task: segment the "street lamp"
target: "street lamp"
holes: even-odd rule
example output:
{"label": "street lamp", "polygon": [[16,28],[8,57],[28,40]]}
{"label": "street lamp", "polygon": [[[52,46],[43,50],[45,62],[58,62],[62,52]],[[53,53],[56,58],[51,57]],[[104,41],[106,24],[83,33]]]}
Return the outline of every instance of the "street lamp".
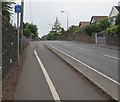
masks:
{"label": "street lamp", "polygon": [[[62,13],[66,13],[67,15],[67,32],[69,27],[68,20],[68,12],[66,11],[61,11]],[[67,41],[68,39],[68,32],[67,34]]]}
{"label": "street lamp", "polygon": [[62,13],[66,13],[67,15],[67,31],[69,27],[68,20],[68,12],[66,11],[61,11]]}

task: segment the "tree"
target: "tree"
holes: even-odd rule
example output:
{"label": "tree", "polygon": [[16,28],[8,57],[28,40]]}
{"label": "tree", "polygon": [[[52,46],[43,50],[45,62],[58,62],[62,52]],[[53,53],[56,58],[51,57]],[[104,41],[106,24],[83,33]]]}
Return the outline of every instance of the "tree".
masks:
{"label": "tree", "polygon": [[92,34],[93,33],[102,31],[100,27],[99,28],[99,24],[94,24],[96,23],[90,25],[85,27],[85,30],[87,34],[91,36]]}
{"label": "tree", "polygon": [[54,24],[53,31],[56,31],[54,32],[59,33],[60,32],[62,28],[61,29],[61,25],[57,17],[56,16],[56,20]]}
{"label": "tree", "polygon": [[108,35],[109,34],[113,34],[112,35],[116,34],[120,34],[119,30],[120,26],[116,25],[111,25],[109,29],[108,27],[106,31]]}
{"label": "tree", "polygon": [[32,36],[32,38],[38,37],[38,30],[37,25],[33,24],[29,24],[28,22],[24,23],[23,22],[23,27],[24,31],[23,29],[24,32],[23,32],[26,37],[29,38],[27,37]]}
{"label": "tree", "polygon": [[116,22],[115,20],[116,24],[116,25],[120,25],[120,12],[116,18]]}
{"label": "tree", "polygon": [[100,19],[99,22],[98,20],[99,26],[101,29],[101,31],[103,31],[107,29],[109,26],[110,28],[110,23],[108,18],[102,18],[104,19]]}
{"label": "tree", "polygon": [[2,7],[2,15],[5,16],[9,21],[10,19],[12,14],[11,11],[13,10],[13,6],[12,5],[16,3],[12,2],[9,2],[5,0],[3,0],[2,5],[1,3]]}
{"label": "tree", "polygon": [[28,22],[24,23],[23,21],[23,29],[25,29],[29,23]]}
{"label": "tree", "polygon": [[31,33],[36,34],[38,34],[38,29],[36,25],[32,24],[27,24],[26,28],[31,30]]}
{"label": "tree", "polygon": [[26,28],[30,30],[32,34],[33,39],[34,38],[38,36],[38,30],[37,25],[32,24],[28,24],[27,23]]}
{"label": "tree", "polygon": [[31,32],[30,30],[25,28],[23,31],[23,35],[28,38],[29,36],[30,38]]}

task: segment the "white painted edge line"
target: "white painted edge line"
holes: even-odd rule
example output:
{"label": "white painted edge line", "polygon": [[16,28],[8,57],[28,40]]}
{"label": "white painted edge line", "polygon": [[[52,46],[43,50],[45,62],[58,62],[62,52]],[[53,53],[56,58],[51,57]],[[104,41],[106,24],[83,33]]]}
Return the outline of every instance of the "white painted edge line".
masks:
{"label": "white painted edge line", "polygon": [[44,75],[49,87],[51,92],[54,99],[55,100],[59,100],[59,102],[60,102],[60,98],[51,80],[46,70],[39,57],[36,51],[34,49],[34,53],[37,59],[42,70]]}
{"label": "white painted edge line", "polygon": [[69,57],[73,59],[87,67],[92,70],[105,77],[117,84],[120,85],[120,83],[109,77],[110,76],[105,75],[97,70],[88,65],[81,61],[77,59],[66,53],[56,48],[51,45],[47,45],[50,46],[64,54]]}
{"label": "white painted edge line", "polygon": [[115,57],[105,54],[103,55],[110,58],[112,58],[118,60],[120,59],[116,57]]}

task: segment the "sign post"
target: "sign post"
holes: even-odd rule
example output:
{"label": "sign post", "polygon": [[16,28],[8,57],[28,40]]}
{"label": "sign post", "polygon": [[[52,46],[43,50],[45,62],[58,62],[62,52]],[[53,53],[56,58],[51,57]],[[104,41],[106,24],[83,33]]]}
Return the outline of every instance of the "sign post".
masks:
{"label": "sign post", "polygon": [[18,41],[18,67],[19,65],[19,13],[23,12],[22,11],[22,9],[21,5],[16,5],[15,8],[15,13],[17,13],[17,29]]}

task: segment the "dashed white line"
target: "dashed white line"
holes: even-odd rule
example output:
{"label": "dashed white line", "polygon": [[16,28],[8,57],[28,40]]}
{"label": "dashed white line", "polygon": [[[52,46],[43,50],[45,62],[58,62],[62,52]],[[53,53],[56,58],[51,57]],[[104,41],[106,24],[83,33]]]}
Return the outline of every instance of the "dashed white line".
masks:
{"label": "dashed white line", "polygon": [[61,102],[60,99],[60,98],[51,80],[46,70],[39,57],[36,51],[34,50],[35,55],[37,59],[42,70],[44,75],[49,87],[53,97],[55,101],[57,101]]}
{"label": "dashed white line", "polygon": [[104,56],[114,59],[119,60],[119,58],[111,56],[110,55],[104,54]]}

